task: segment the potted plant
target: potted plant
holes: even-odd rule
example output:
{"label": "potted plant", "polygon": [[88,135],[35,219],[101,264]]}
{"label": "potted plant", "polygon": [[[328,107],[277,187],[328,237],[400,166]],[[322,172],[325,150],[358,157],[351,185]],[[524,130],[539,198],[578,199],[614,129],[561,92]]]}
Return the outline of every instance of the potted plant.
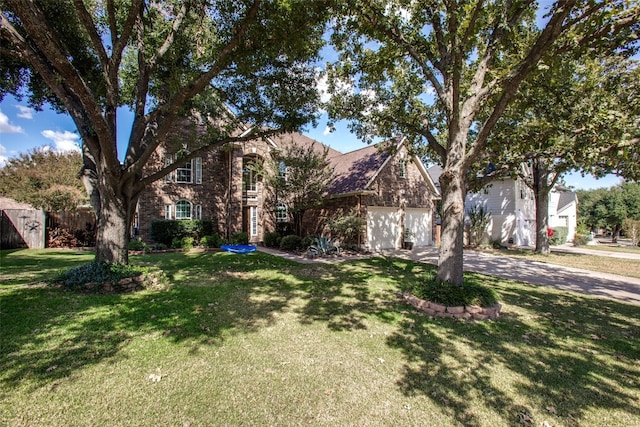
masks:
{"label": "potted plant", "polygon": [[403,239],[404,245],[403,244],[404,249],[412,250],[414,242],[415,234],[409,228],[405,228],[403,235]]}

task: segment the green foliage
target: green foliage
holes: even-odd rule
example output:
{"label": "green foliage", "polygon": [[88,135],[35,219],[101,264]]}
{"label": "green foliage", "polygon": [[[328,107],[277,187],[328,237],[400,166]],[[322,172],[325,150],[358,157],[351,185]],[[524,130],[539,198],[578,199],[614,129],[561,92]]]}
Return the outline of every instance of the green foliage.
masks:
{"label": "green foliage", "polygon": [[[323,35],[330,15],[326,2],[319,0],[269,0],[256,2],[159,0],[150,2],[108,1],[46,1],[2,3],[0,100],[8,93],[26,97],[32,105],[39,106],[48,103],[60,111],[69,111],[82,138],[84,161],[82,172],[95,209],[108,204],[120,218],[126,218],[137,197],[153,179],[161,179],[175,164],[149,174],[146,169],[150,155],[162,144],[179,144],[185,155],[181,160],[187,161],[205,151],[246,140],[247,133],[238,131],[251,123],[251,137],[257,139],[279,133],[295,131],[316,119],[319,101],[316,66],[319,52],[325,43]],[[99,222],[99,234],[110,237],[99,241],[96,256],[105,261],[126,260],[126,233],[117,229],[119,221]],[[122,106],[128,106],[135,117],[130,133],[121,140],[116,130],[117,116]],[[169,244],[175,235],[160,237],[162,243]],[[214,230],[200,233],[196,237],[212,234]],[[117,152],[127,152],[123,159],[118,158]]]}
{"label": "green foliage", "polygon": [[173,245],[173,240],[185,237],[192,237],[195,241],[199,241],[201,236],[205,236],[212,235],[217,233],[217,223],[212,220],[161,220],[157,221],[152,221],[150,225],[151,238],[156,242],[168,245]]}
{"label": "green foliage", "polygon": [[128,249],[132,251],[140,251],[149,252],[151,249],[145,242],[139,239],[132,239],[128,244]]}
{"label": "green foliage", "polygon": [[87,283],[100,283],[109,282],[116,283],[125,278],[131,278],[144,275],[149,269],[138,266],[134,266],[118,264],[110,264],[93,262],[73,268],[62,273],[52,280],[53,283],[60,284],[67,288],[75,290],[84,290]]}
{"label": "green foliage", "polygon": [[624,223],[624,229],[627,236],[632,240],[632,244],[635,245],[640,246],[640,220],[626,219]]}
{"label": "green foliage", "polygon": [[209,248],[218,248],[223,245],[226,241],[217,233],[215,233],[211,235],[207,235],[201,238],[199,244],[204,247]]}
{"label": "green foliage", "polygon": [[17,157],[8,159],[6,163],[0,170],[0,193],[17,201],[27,203],[37,208],[41,208],[47,211],[74,211],[78,206],[87,202],[87,195],[82,183],[77,176],[82,166],[82,156],[77,152],[56,153],[52,150],[38,148],[26,153],[22,153]]}
{"label": "green foliage", "polygon": [[578,215],[585,224],[591,228],[595,229],[604,228],[610,230],[615,237],[622,228],[626,219],[636,220],[640,220],[640,183],[624,183],[608,189],[601,189],[578,192],[578,197],[580,201],[578,205]]}
{"label": "green foliage", "polygon": [[[302,234],[302,217],[307,210],[321,205],[325,193],[334,176],[334,171],[329,166],[329,149],[313,142],[306,146],[297,144],[293,141],[284,140],[281,151],[274,153],[273,157],[259,168],[258,172],[262,174],[265,187],[271,194],[273,199],[286,205],[288,214],[293,220],[292,226],[294,233]],[[279,229],[282,234],[289,234]]]}
{"label": "green foliage", "polygon": [[481,244],[484,237],[484,234],[491,220],[491,213],[487,210],[485,206],[480,205],[476,205],[470,208],[468,212],[470,221],[472,245],[477,246]]}
{"label": "green foliage", "polygon": [[489,307],[495,305],[498,301],[498,296],[495,290],[483,284],[467,280],[463,286],[446,283],[440,283],[431,278],[420,282],[413,287],[412,292],[417,297],[439,304],[450,306],[465,306],[474,305],[484,307]]}
{"label": "green foliage", "polygon": [[230,243],[234,245],[244,245],[248,244],[249,240],[248,235],[246,232],[237,232],[232,235],[230,239]]}
{"label": "green foliage", "polygon": [[567,242],[568,234],[568,228],[566,227],[554,227],[553,229],[552,227],[553,235],[554,236],[549,237],[549,244],[552,245],[561,245],[566,243]]}
{"label": "green foliage", "polygon": [[264,242],[265,246],[270,247],[278,247],[280,246],[280,242],[282,238],[280,234],[277,232],[266,232],[264,235]]}
{"label": "green foliage", "polygon": [[355,212],[351,212],[348,214],[342,215],[334,219],[329,221],[328,226],[333,237],[339,239],[343,246],[354,245],[358,243],[359,236],[364,232],[366,225],[366,219],[363,218],[355,214]]}
{"label": "green foliage", "polygon": [[303,247],[302,240],[299,236],[295,235],[284,236],[281,240],[280,245],[280,249],[284,251],[293,251],[301,249]]}

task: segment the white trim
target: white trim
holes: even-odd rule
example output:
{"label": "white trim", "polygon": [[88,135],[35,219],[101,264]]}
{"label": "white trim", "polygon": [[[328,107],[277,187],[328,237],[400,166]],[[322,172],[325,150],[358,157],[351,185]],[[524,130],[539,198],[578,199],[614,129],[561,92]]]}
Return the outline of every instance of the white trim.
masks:
{"label": "white trim", "polygon": [[252,206],[251,208],[250,206],[250,233],[251,237],[254,237],[258,235],[258,210],[256,206]]}

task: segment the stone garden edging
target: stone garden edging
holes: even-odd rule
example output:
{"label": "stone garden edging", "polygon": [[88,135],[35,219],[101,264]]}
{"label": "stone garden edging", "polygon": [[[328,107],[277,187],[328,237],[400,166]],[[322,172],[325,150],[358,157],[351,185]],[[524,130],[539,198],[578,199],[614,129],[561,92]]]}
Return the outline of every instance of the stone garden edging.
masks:
{"label": "stone garden edging", "polygon": [[496,319],[499,317],[502,306],[501,304],[496,304],[492,307],[468,306],[454,306],[450,307],[424,300],[406,292],[402,297],[405,302],[417,309],[429,315],[446,318],[453,318],[471,320],[479,320]]}

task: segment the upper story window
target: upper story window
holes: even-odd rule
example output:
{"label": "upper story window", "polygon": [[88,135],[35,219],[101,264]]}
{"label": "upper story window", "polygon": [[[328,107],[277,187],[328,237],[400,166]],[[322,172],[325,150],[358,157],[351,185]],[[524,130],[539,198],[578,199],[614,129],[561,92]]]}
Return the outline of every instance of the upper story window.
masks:
{"label": "upper story window", "polygon": [[279,202],[281,203],[277,203],[276,208],[275,215],[276,223],[284,223],[289,221],[288,209],[286,204]]}
{"label": "upper story window", "polygon": [[406,174],[406,162],[404,158],[400,158],[402,159],[399,159],[399,163],[398,165],[399,169],[398,174],[399,178],[405,178]]}
{"label": "upper story window", "polygon": [[257,190],[258,174],[257,170],[258,164],[258,160],[254,158],[244,158],[243,161],[243,175],[242,186],[243,192],[256,192]]}
{"label": "upper story window", "polygon": [[279,161],[278,166],[278,170],[279,178],[280,178],[286,182],[287,176],[287,167],[284,161]]}
{"label": "upper story window", "polygon": [[[202,184],[202,157],[197,157],[187,162],[183,165],[165,176],[165,182],[188,183]],[[167,154],[165,157],[165,166],[171,165],[175,161],[175,155],[171,154]]]}

